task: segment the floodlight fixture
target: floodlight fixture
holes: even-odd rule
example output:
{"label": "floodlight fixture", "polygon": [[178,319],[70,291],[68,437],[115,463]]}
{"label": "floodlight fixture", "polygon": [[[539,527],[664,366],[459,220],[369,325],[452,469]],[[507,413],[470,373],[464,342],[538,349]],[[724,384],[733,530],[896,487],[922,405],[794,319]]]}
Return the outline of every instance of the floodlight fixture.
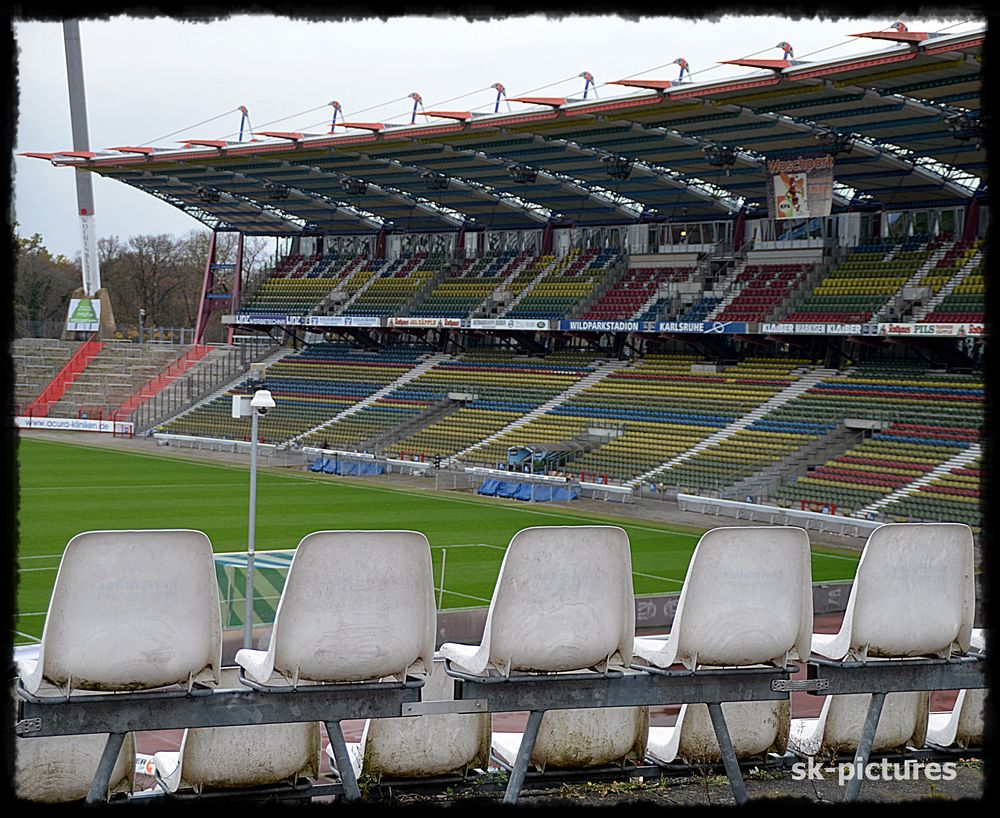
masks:
{"label": "floodlight fixture", "polygon": [[605,170],[610,177],[619,180],[623,180],[629,178],[634,164],[634,160],[621,156],[606,154],[601,160],[605,167]]}
{"label": "floodlight fixture", "polygon": [[508,166],[508,170],[514,182],[521,184],[529,184],[536,181],[538,173],[537,169],[518,163],[513,163]]}

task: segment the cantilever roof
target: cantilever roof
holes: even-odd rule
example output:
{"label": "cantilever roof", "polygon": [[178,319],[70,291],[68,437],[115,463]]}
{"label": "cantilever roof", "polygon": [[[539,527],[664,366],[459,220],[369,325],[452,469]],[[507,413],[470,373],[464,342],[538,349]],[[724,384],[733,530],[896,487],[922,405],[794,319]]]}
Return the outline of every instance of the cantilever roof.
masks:
{"label": "cantilever roof", "polygon": [[[177,206],[210,226],[260,234],[371,233],[388,224],[396,231],[421,232],[542,227],[549,222],[580,225],[625,224],[657,219],[726,217],[742,206],[752,210],[766,201],[765,159],[820,148],[839,135],[851,140],[835,157],[835,207],[864,202],[900,207],[961,204],[986,186],[986,159],[979,128],[982,50],[985,30],[955,35],[908,37],[885,47],[880,44],[891,36],[879,32],[879,50],[851,58],[812,63],[779,60],[742,76],[709,83],[638,80],[617,83],[628,95],[598,100],[533,99],[515,113],[428,112],[426,124],[403,126],[352,122],[344,133],[313,135],[290,132],[262,132],[252,144],[193,138],[180,149],[125,145],[85,155],[63,152],[30,155],[118,179]],[[711,164],[708,154],[729,151],[729,164]]]}

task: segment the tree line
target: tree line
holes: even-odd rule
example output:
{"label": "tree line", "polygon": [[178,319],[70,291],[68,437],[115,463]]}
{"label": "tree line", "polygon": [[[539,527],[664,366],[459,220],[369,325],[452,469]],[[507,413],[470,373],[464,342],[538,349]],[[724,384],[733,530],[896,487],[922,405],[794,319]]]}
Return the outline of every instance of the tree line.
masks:
{"label": "tree line", "polygon": [[[123,239],[113,235],[98,239],[98,256],[102,285],[108,291],[117,326],[127,338],[138,327],[140,310],[145,310],[144,323],[146,327],[192,328],[196,324],[211,235],[208,231],[193,230],[183,235],[157,234],[136,235]],[[18,233],[14,309],[16,323],[24,334],[42,334],[37,328],[51,328],[64,324],[71,295],[82,285],[80,256],[72,260],[48,250],[40,233],[25,238]],[[274,259],[267,253],[269,241],[261,237],[245,237],[243,252],[244,277],[270,265]],[[235,262],[237,239],[236,233],[219,233],[216,238],[216,262],[227,263]],[[222,341],[223,331],[217,314],[207,331],[206,341]]]}

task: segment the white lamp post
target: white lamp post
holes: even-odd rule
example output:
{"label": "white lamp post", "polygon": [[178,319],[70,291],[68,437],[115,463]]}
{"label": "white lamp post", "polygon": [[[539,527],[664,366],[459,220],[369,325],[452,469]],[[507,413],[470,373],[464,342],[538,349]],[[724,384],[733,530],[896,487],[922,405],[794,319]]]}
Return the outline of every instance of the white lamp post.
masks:
{"label": "white lamp post", "polygon": [[258,433],[259,417],[265,415],[276,406],[269,390],[257,389],[253,396],[233,396],[233,404],[232,413],[233,417],[251,417],[251,443],[249,516],[244,635],[244,647],[252,648],[253,602],[254,597],[253,590],[256,505]]}

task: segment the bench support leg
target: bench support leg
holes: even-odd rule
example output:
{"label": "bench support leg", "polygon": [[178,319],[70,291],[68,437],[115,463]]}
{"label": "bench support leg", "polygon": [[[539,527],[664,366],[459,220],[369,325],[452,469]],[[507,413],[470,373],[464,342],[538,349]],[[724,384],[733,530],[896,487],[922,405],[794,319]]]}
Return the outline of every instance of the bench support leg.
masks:
{"label": "bench support leg", "polygon": [[503,799],[504,804],[515,804],[522,786],[530,759],[537,737],[541,721],[544,711],[530,711],[517,756],[513,765]]}

